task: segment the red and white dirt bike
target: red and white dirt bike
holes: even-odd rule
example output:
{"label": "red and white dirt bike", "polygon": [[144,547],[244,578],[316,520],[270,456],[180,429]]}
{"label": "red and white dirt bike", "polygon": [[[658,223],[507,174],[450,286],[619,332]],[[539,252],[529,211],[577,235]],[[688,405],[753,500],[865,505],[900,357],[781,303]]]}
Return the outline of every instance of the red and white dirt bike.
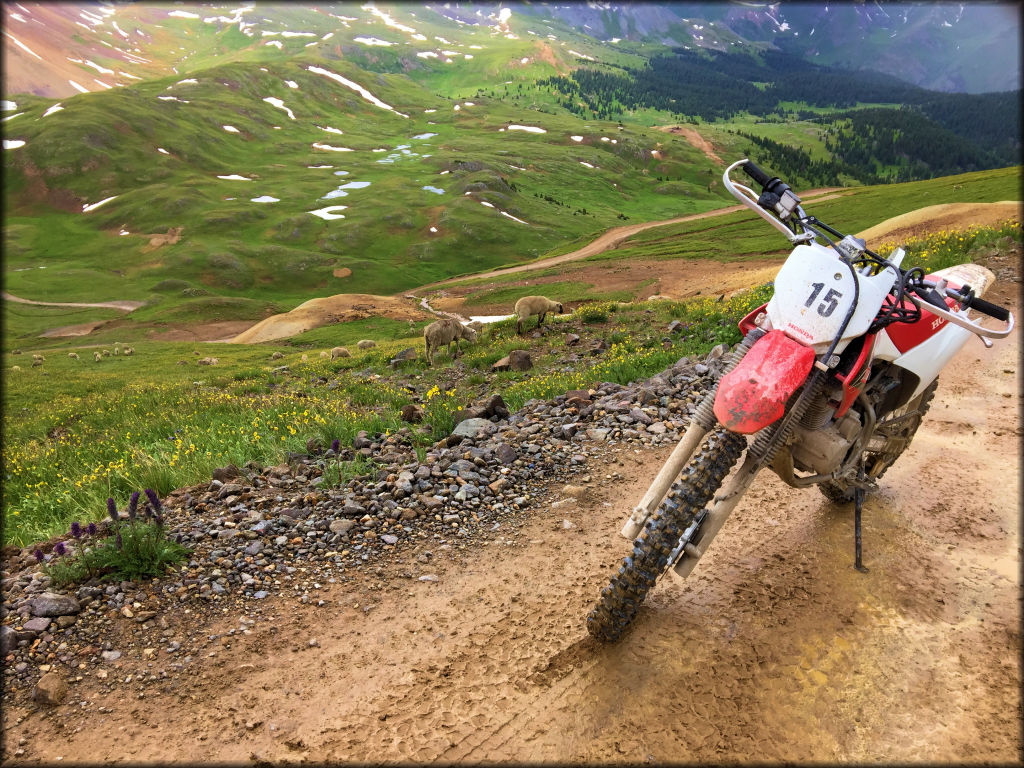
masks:
{"label": "red and white dirt bike", "polygon": [[[631,621],[656,580],[671,569],[681,578],[689,574],[760,470],[768,466],[788,485],[799,488],[815,485],[828,499],[840,503],[855,501],[855,562],[861,571],[860,511],[863,497],[909,445],[935,392],[938,375],[974,333],[989,347],[989,338],[1003,338],[1013,330],[1014,318],[1007,310],[977,298],[995,280],[992,272],[978,265],[964,264],[926,275],[921,268],[899,269],[905,252],[899,247],[885,259],[867,248],[864,240],[838,231],[804,212],[800,198],[778,177],[771,177],[746,159],[726,168],[723,184],[738,199],[796,244],[776,277],[772,299],[739,322],[744,338],[734,349],[723,373],[694,412],[690,425],[621,532],[635,546],[586,619],[589,633],[601,641],[615,642]],[[995,318],[1006,326],[994,331],[968,318],[970,308]],[[763,189],[760,195],[729,177],[740,166]],[[745,460],[723,488],[723,483],[744,452]]]}

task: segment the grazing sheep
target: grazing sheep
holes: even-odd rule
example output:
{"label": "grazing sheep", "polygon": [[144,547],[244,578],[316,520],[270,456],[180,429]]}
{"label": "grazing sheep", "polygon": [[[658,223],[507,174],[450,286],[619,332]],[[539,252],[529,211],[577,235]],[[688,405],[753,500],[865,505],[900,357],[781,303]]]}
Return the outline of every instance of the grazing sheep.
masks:
{"label": "grazing sheep", "polygon": [[32,363],[32,367],[37,367],[42,366],[44,360],[40,359],[34,359]]}
{"label": "grazing sheep", "polygon": [[94,352],[94,358],[95,362],[101,362],[102,358],[101,354],[98,352]]}
{"label": "grazing sheep", "polygon": [[70,359],[79,360],[79,356],[77,353],[73,352],[68,352],[68,356]]}
{"label": "grazing sheep", "polygon": [[301,357],[301,361],[303,362],[307,362],[308,360],[308,355],[306,354],[302,354]]}
{"label": "grazing sheep", "polygon": [[42,363],[41,362],[45,361],[45,357],[43,355],[39,354],[33,354],[33,361]]}
{"label": "grazing sheep", "polygon": [[476,331],[462,324],[455,319],[445,318],[430,324],[424,329],[424,333],[428,365],[432,365],[433,354],[443,345],[448,345],[449,356],[451,352],[451,345],[454,341],[456,349],[455,356],[459,356],[460,350],[459,339],[465,339],[470,342],[474,342],[477,335]]}
{"label": "grazing sheep", "polygon": [[538,328],[543,323],[546,313],[563,313],[563,304],[552,301],[542,296],[528,296],[520,299],[515,303],[514,312],[517,318],[517,333],[522,334],[524,322],[534,315],[538,315]]}
{"label": "grazing sheep", "polygon": [[468,328],[472,329],[478,333],[483,330],[485,324],[478,320],[474,320],[466,324]]}
{"label": "grazing sheep", "polygon": [[326,350],[321,350],[319,354],[320,359],[321,358],[328,358],[330,357],[330,353]]}
{"label": "grazing sheep", "polygon": [[348,349],[344,347],[336,347],[331,350],[331,359],[350,357],[350,353]]}
{"label": "grazing sheep", "polygon": [[271,356],[272,361],[273,360],[277,360],[282,358],[285,356],[279,351],[275,351]]}
{"label": "grazing sheep", "polygon": [[196,363],[199,365],[215,365],[219,363],[219,359],[215,357],[203,357]]}
{"label": "grazing sheep", "polygon": [[357,346],[360,350],[364,350],[369,349],[376,347],[376,342],[368,339],[364,339],[357,342]]}
{"label": "grazing sheep", "polygon": [[125,347],[123,350],[123,354],[126,356],[130,356],[134,354],[134,348],[132,347]]}
{"label": "grazing sheep", "polygon": [[21,371],[21,367],[18,365],[14,365],[10,368],[12,372],[16,372]]}
{"label": "grazing sheep", "polygon": [[108,349],[103,349],[101,354],[105,357],[110,357],[111,353]]}

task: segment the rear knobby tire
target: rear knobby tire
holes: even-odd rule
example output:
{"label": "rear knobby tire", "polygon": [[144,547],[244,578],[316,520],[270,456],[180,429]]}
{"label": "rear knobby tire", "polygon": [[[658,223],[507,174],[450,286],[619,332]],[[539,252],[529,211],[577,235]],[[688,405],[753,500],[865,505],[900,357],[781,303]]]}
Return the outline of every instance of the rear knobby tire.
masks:
{"label": "rear knobby tire", "polygon": [[720,427],[711,433],[702,448],[691,459],[635,541],[632,554],[627,557],[617,573],[602,591],[599,601],[587,616],[587,630],[595,638],[604,642],[615,642],[636,616],[640,606],[657,579],[667,568],[669,555],[677,545],[681,535],[710,500],[740,456],[746,446],[745,438]]}
{"label": "rear knobby tire", "polygon": [[[923,392],[904,406],[884,416],[876,425],[875,431],[862,457],[865,473],[874,480],[880,479],[887,469],[892,466],[910,444],[928,409],[937,387],[937,380],[931,383]],[[855,488],[839,482],[830,481],[818,485],[819,490],[827,499],[837,504],[845,504],[854,501]]]}

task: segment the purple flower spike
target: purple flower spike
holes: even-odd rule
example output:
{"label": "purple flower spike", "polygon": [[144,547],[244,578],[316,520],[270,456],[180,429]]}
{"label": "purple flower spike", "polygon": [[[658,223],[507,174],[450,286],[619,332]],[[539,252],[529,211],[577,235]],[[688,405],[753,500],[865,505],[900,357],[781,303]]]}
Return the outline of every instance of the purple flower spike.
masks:
{"label": "purple flower spike", "polygon": [[336,453],[338,453],[340,448],[340,439],[334,439],[331,445],[331,449]]}
{"label": "purple flower spike", "polygon": [[75,521],[71,523],[70,531],[71,535],[76,539],[80,539],[83,535],[82,528],[79,522]]}
{"label": "purple flower spike", "polygon": [[94,522],[90,522],[87,527],[87,531],[90,536],[96,535],[98,531],[98,525]]}
{"label": "purple flower spike", "polygon": [[37,562],[41,562],[44,560],[44,556],[43,552],[39,549],[35,549],[33,553],[34,557]]}
{"label": "purple flower spike", "polygon": [[64,542],[59,542],[55,544],[53,549],[54,553],[58,556],[62,556],[66,554],[66,548]]}
{"label": "purple flower spike", "polygon": [[175,540],[177,544],[182,544],[183,539],[182,534],[178,533],[175,539]]}
{"label": "purple flower spike", "polygon": [[132,493],[129,501],[128,510],[128,514],[131,521],[134,522],[136,515],[137,507],[140,495],[138,491]]}
{"label": "purple flower spike", "polygon": [[122,536],[119,531],[116,535],[115,543],[118,550],[121,550],[123,546]]}
{"label": "purple flower spike", "polygon": [[156,493],[153,489],[146,489],[145,492],[155,512],[158,513],[162,511],[162,506],[159,498]]}
{"label": "purple flower spike", "polygon": [[108,497],[107,502],[107,507],[108,513],[111,518],[114,522],[117,522],[119,518],[117,509],[115,501],[112,497]]}

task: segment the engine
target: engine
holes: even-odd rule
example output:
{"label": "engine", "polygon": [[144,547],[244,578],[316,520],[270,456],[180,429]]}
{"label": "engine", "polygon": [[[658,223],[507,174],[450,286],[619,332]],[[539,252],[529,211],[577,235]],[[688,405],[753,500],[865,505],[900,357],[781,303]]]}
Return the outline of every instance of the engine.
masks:
{"label": "engine", "polygon": [[795,468],[805,472],[812,472],[816,474],[826,474],[836,469],[845,458],[862,429],[860,414],[851,408],[842,418],[814,427],[807,424],[807,417],[794,431],[795,441],[789,446]]}

